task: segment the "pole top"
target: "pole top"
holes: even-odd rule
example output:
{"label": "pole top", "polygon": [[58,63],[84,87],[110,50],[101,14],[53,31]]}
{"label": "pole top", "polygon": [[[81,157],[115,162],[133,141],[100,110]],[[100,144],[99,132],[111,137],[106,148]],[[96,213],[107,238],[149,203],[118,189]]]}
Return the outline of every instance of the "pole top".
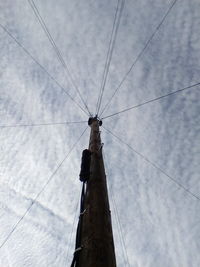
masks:
{"label": "pole top", "polygon": [[94,121],[97,121],[100,127],[102,124],[102,120],[99,119],[97,115],[94,117],[90,117],[88,120],[88,125],[91,126]]}

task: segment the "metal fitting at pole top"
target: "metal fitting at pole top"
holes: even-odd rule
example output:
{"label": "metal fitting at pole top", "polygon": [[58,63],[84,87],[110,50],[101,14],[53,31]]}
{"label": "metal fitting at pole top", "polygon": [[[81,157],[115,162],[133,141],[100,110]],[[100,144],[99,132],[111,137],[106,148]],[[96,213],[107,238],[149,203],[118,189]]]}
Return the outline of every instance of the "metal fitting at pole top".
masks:
{"label": "metal fitting at pole top", "polygon": [[99,126],[102,126],[102,120],[100,120],[97,116],[97,115],[94,117],[90,117],[88,120],[88,125],[91,126],[91,124],[95,121],[97,121],[99,124]]}

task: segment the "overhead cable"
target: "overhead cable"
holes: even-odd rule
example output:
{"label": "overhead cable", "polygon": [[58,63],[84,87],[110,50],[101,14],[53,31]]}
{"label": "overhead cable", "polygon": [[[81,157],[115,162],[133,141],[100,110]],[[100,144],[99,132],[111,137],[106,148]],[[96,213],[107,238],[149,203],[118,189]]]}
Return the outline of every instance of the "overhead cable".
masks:
{"label": "overhead cable", "polygon": [[[118,2],[115,14],[112,30],[110,40],[106,58],[106,60],[104,68],[103,76],[99,93],[99,97],[97,103],[97,107],[96,114],[100,113],[99,112],[104,92],[107,79],[111,61],[112,59],[113,52],[115,45],[116,40],[119,27],[121,18],[125,3],[125,0],[122,0],[120,6],[120,0],[118,0]],[[118,14],[119,11],[119,16]],[[116,24],[116,28],[115,26]]]}
{"label": "overhead cable", "polygon": [[[108,185],[108,189],[111,196],[111,200],[113,204],[113,209],[116,221],[116,224],[118,229],[118,233],[120,241],[122,248],[123,255],[125,264],[126,266],[130,267],[130,265],[127,251],[126,246],[122,229],[122,224],[121,226],[120,218],[117,207],[113,192],[110,185],[109,186],[109,182]],[[105,159],[105,154],[103,151],[103,156],[105,160],[105,165],[108,172],[108,167],[106,157]],[[108,182],[110,181],[106,181]]]}
{"label": "overhead cable", "polygon": [[187,87],[182,88],[162,96],[149,100],[134,106],[128,108],[112,114],[104,117],[101,119],[106,119],[120,114],[131,110],[145,105],[153,102],[156,101],[160,100],[167,97],[184,91],[185,90],[189,90],[187,89],[193,88],[200,85],[200,81],[199,83],[196,83]]}
{"label": "overhead cable", "polygon": [[99,93],[99,94],[96,106],[96,114],[98,113],[100,98],[101,98],[102,88],[104,80],[105,74],[107,68],[107,64],[110,53],[111,45],[113,37],[115,27],[117,16],[118,11],[119,7],[120,0],[118,0],[117,6],[114,18],[113,27],[112,25],[112,30],[110,38],[109,45],[106,57],[106,59],[104,67],[103,75],[100,88]]}
{"label": "overhead cable", "polygon": [[72,151],[73,151],[80,140],[82,136],[83,136],[87,129],[89,127],[87,126],[78,139],[74,144],[70,150],[67,154],[54,171],[43,186],[42,188],[31,202],[30,206],[28,208],[20,218],[9,233],[5,239],[0,246],[0,249],[4,246],[18,226],[24,218],[29,212],[33,206],[36,202],[39,197],[46,188],[51,181],[53,179],[55,175],[63,164],[70,155]]}
{"label": "overhead cable", "polygon": [[70,70],[69,71],[69,67],[66,62],[63,58],[61,52],[55,42],[47,26],[38,9],[34,1],[35,0],[28,0],[28,2],[40,24],[46,35],[48,39],[53,47],[56,54],[59,60],[65,71],[65,74],[67,74],[67,79],[69,78],[70,81],[74,88],[77,92],[81,100],[88,112],[88,115],[90,115],[90,112],[87,105],[82,96],[75,82]]}
{"label": "overhead cable", "polygon": [[74,231],[75,224],[77,215],[79,211],[78,207],[79,205],[80,200],[77,201],[74,211],[75,209],[74,217],[70,233],[67,246],[66,245],[67,249],[66,258],[66,262],[68,261],[68,257],[71,243],[72,239],[72,235]]}
{"label": "overhead cable", "polygon": [[130,73],[136,64],[143,55],[145,51],[148,47],[154,37],[162,25],[172,9],[178,0],[175,0],[170,6],[166,13],[165,14],[161,21],[155,29],[151,36],[150,37],[145,44],[141,51],[138,55],[121,81],[111,97],[108,101],[107,103],[102,110],[99,116],[99,117],[103,114],[110,104],[116,94],[119,90],[126,79],[127,77]]}
{"label": "overhead cable", "polygon": [[195,200],[200,200],[200,196],[197,195],[192,192],[187,188],[170,175],[167,173],[156,164],[150,160],[145,156],[139,152],[137,151],[133,148],[127,143],[125,142],[119,137],[111,131],[103,126],[102,126],[106,131],[117,139],[122,143],[128,147],[131,150],[142,158],[148,163],[156,169],[163,174],[168,178],[180,188],[182,189],[191,196],[191,197],[197,199]]}
{"label": "overhead cable", "polygon": [[125,241],[123,236],[123,232],[122,230],[123,228],[121,223],[120,220],[119,214],[115,200],[115,198],[114,198],[112,190],[110,188],[110,193],[114,208],[114,213],[116,218],[117,226],[118,224],[119,235],[121,240],[122,248],[124,254],[125,262],[126,266],[130,267],[130,265],[127,251]]}
{"label": "overhead cable", "polygon": [[28,50],[15,38],[7,28],[0,23],[0,27],[14,40],[31,59],[46,73],[56,84],[70,99],[72,101],[88,116],[87,112],[82,108],[80,104],[76,102],[72,96],[68,93],[64,87],[60,85],[58,81],[48,72],[46,68],[42,66]]}
{"label": "overhead cable", "polygon": [[52,123],[48,123],[32,124],[24,124],[8,125],[0,125],[0,128],[8,128],[23,127],[30,127],[45,126],[59,125],[63,125],[76,124],[86,123],[88,121],[79,121],[75,122],[76,121],[72,122],[64,122]]}

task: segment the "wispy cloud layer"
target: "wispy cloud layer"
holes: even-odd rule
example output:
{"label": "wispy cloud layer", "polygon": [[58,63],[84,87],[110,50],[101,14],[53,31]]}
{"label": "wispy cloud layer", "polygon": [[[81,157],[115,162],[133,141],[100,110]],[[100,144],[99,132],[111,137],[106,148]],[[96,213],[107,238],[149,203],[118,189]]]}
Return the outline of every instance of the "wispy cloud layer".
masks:
{"label": "wispy cloud layer", "polygon": [[[141,267],[196,267],[200,265],[199,242],[200,202],[175,184],[163,174],[102,128],[102,140],[104,144],[107,177],[109,186],[117,261],[119,267],[128,266]],[[200,196],[199,169],[199,116],[200,106],[199,95],[200,89],[198,87],[136,109],[104,121],[104,126],[109,129],[136,150],[156,164],[163,170],[195,194]],[[56,266],[69,266],[73,254],[75,234],[78,212],[77,206],[80,196],[80,183],[78,179],[81,155],[81,151],[88,146],[89,128],[74,150],[3,247],[0,250],[0,266],[32,266],[37,267]],[[185,0],[177,2],[154,37],[143,55],[130,73],[104,114],[105,116],[126,108],[174,91],[200,81],[199,75],[200,41],[199,35],[200,23],[199,15],[200,7],[198,0]],[[0,246],[47,180],[70,150],[87,125],[81,124],[10,128],[0,128]],[[101,82],[117,1],[63,1],[43,1],[35,0],[38,9],[70,69],[72,75],[90,110],[94,113]],[[0,125],[26,124],[74,121],[87,121],[87,116],[69,98],[65,92],[0,28]],[[133,1],[127,0],[123,11],[107,81],[102,101],[103,108],[167,11],[173,1]],[[0,1],[0,23],[7,28],[10,32],[59,83],[75,100],[79,105],[83,104],[67,77],[50,44],[27,1]]]}

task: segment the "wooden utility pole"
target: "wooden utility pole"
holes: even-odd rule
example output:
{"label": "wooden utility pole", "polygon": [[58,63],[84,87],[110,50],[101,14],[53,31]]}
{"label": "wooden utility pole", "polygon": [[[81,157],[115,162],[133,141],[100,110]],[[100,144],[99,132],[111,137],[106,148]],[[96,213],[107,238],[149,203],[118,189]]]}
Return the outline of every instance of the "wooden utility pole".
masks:
{"label": "wooden utility pole", "polygon": [[99,127],[102,123],[95,117],[89,119],[89,124],[91,128],[89,147],[89,152],[91,153],[89,178],[85,181],[86,187],[84,195],[84,199],[83,208],[81,214],[81,225],[79,228],[79,235],[80,239],[78,243],[80,247],[75,247],[78,254],[77,264],[73,266],[80,267],[116,267],[116,263],[112,230],[111,219],[106,181],[106,178],[102,153],[102,145],[100,135]]}

